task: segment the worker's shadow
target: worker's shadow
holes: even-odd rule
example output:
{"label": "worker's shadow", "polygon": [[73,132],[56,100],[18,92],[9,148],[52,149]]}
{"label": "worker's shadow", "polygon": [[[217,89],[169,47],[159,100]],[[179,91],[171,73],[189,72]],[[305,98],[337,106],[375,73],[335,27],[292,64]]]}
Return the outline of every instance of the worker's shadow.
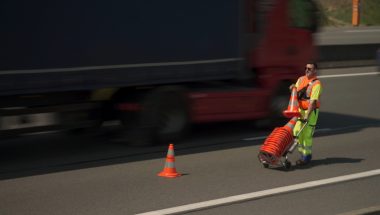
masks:
{"label": "worker's shadow", "polygon": [[310,164],[300,166],[296,165],[293,161],[291,168],[287,169],[283,167],[279,167],[271,168],[280,171],[286,171],[284,172],[291,171],[302,169],[309,169],[317,166],[326,165],[342,164],[349,163],[358,163],[364,160],[365,159],[357,158],[350,158],[338,157],[335,157],[331,158],[327,158],[316,160],[312,160]]}
{"label": "worker's shadow", "polygon": [[317,166],[326,165],[342,164],[349,163],[358,163],[363,161],[365,159],[359,158],[353,158],[337,157],[333,157],[331,158],[327,158],[316,160],[312,160],[310,164],[302,166],[294,166],[295,169],[305,169],[312,168]]}

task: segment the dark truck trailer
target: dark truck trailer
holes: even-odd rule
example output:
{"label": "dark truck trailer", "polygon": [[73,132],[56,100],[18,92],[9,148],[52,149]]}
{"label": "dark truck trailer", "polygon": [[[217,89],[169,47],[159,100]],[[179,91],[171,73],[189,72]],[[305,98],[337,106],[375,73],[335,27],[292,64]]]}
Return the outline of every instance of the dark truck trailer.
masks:
{"label": "dark truck trailer", "polygon": [[25,1],[21,3],[17,1],[6,0],[1,2],[0,23],[1,27],[0,72],[0,95],[14,95],[36,93],[89,90],[107,87],[119,87],[215,80],[238,79],[241,74],[244,59],[240,46],[242,34],[241,19],[242,1],[223,0],[191,1],[161,1],[135,0],[106,2],[99,1]]}
{"label": "dark truck trailer", "polygon": [[0,136],[11,136],[20,133],[58,129],[73,130],[100,126],[105,120],[120,120],[124,126],[127,141],[137,143],[165,142],[176,140],[186,132],[190,124],[231,120],[249,120],[270,117],[274,112],[278,115],[287,104],[288,95],[287,86],[302,73],[302,67],[308,60],[316,59],[312,36],[316,24],[312,0],[233,0],[157,1],[139,0],[117,1],[68,1],[62,2],[40,1],[15,1],[5,0],[0,3],[0,47]]}

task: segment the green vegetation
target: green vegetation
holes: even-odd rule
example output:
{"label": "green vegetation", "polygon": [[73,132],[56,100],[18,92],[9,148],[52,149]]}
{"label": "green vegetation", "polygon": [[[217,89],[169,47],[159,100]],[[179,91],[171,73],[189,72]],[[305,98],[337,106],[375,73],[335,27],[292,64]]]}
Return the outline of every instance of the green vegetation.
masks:
{"label": "green vegetation", "polygon": [[[346,26],[351,25],[352,17],[352,0],[315,0],[316,3],[318,3],[321,9],[321,24],[324,26]],[[365,26],[380,25],[380,0],[360,0],[360,25]]]}

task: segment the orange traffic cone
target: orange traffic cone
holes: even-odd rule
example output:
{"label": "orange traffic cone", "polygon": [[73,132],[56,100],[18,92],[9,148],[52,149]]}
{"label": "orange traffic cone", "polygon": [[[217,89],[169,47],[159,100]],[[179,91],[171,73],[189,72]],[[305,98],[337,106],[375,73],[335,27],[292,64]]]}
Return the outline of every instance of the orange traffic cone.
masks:
{"label": "orange traffic cone", "polygon": [[293,87],[290,99],[287,110],[283,111],[284,116],[288,118],[297,117],[299,117],[300,116],[298,100],[297,93],[297,91],[295,87]]}
{"label": "orange traffic cone", "polygon": [[293,130],[295,126],[297,121],[297,117],[293,117],[285,126],[282,127],[284,128],[288,131],[293,135]]}
{"label": "orange traffic cone", "polygon": [[163,171],[158,174],[158,176],[172,178],[181,176],[181,174],[177,173],[175,166],[175,160],[174,149],[174,145],[172,144],[170,144],[168,150],[165,165]]}

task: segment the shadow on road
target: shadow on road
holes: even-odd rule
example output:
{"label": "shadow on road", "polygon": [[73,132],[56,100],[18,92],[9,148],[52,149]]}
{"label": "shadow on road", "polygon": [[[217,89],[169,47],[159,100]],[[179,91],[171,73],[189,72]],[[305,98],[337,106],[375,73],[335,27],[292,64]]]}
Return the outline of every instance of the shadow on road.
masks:
{"label": "shadow on road", "polygon": [[325,134],[321,134],[321,136],[336,134],[341,134],[354,132],[359,131],[366,128],[375,127],[380,127],[380,117],[379,115],[379,119],[375,119],[371,118],[355,116],[335,113],[325,112],[320,112],[319,118],[318,121],[317,129],[321,129],[328,128],[332,129],[332,132],[328,132]]}
{"label": "shadow on road", "polygon": [[312,168],[317,166],[326,165],[342,164],[353,163],[359,163],[366,159],[358,158],[353,158],[337,157],[333,157],[331,158],[327,158],[323,159],[313,160],[312,161],[309,165],[302,166],[300,167],[296,167],[296,169],[305,169]]}
{"label": "shadow on road", "polygon": [[290,169],[287,169],[282,166],[278,167],[274,167],[270,168],[279,171],[287,172],[288,171],[293,171],[299,169],[309,169],[317,166],[330,165],[340,164],[355,163],[359,163],[366,159],[359,158],[355,158],[335,157],[331,157],[333,158],[328,158],[312,160],[311,163],[308,164],[303,166],[297,166],[294,162]]}
{"label": "shadow on road", "polygon": [[[167,145],[147,147],[133,147],[116,141],[105,132],[94,137],[75,137],[62,133],[27,136],[3,141],[0,142],[0,180],[73,170],[118,164],[145,160],[165,158],[167,150]],[[181,142],[175,142],[175,155],[182,155],[199,153],[243,147],[248,147],[254,145],[261,145],[264,140],[262,139],[248,141],[243,139],[253,137],[264,137],[270,133],[274,127],[264,129],[255,127],[252,122],[230,122],[195,126],[192,136]],[[325,136],[355,132],[372,127],[380,127],[380,120],[363,117],[333,113],[320,112],[320,121],[317,129],[330,128],[331,130],[317,133],[316,136]],[[326,158],[326,159],[313,161],[313,166],[318,165],[326,165],[340,163],[360,162],[363,159],[337,158]],[[252,154],[252,160],[256,161],[256,154]],[[280,125],[284,125],[283,121]]]}

